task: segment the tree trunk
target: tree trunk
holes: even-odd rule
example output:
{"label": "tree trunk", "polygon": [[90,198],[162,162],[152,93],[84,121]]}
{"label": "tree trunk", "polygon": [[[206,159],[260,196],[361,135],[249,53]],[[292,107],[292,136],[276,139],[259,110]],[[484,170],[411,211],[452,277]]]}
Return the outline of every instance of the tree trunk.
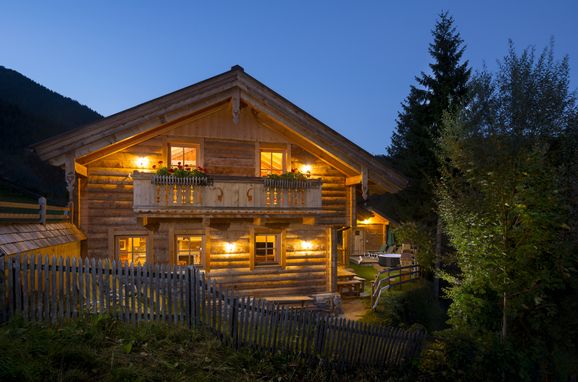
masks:
{"label": "tree trunk", "polygon": [[506,338],[507,334],[507,316],[506,312],[507,304],[507,294],[505,291],[503,294],[503,305],[502,324],[502,340],[503,342]]}
{"label": "tree trunk", "polygon": [[434,294],[436,298],[439,298],[439,279],[438,274],[440,267],[441,257],[442,235],[442,223],[441,218],[438,214],[437,221],[436,233],[435,254],[435,264],[434,269],[433,282]]}

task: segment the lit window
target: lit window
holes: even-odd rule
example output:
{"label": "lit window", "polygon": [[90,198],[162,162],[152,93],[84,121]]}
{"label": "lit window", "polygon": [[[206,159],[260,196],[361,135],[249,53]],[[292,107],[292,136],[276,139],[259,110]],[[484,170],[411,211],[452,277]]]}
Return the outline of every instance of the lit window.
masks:
{"label": "lit window", "polygon": [[177,265],[201,265],[202,243],[202,236],[178,235],[176,237],[176,261]]}
{"label": "lit window", "polygon": [[276,257],[276,235],[255,235],[255,264],[275,264],[277,260]]}
{"label": "lit window", "polygon": [[193,166],[197,166],[197,147],[193,146],[186,147],[180,146],[170,146],[170,166],[176,166],[180,164],[195,167]]}
{"label": "lit window", "polygon": [[118,259],[121,263],[138,264],[144,264],[146,261],[147,245],[147,241],[145,236],[116,236],[117,246],[117,251]]}
{"label": "lit window", "polygon": [[273,174],[281,175],[284,171],[285,157],[285,152],[281,151],[261,151],[260,156],[260,175],[265,176]]}

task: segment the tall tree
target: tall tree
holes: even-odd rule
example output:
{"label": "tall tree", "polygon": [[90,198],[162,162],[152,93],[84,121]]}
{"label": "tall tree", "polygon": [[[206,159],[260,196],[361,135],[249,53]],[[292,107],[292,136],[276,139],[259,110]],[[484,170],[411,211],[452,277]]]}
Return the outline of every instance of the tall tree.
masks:
{"label": "tall tree", "polygon": [[447,118],[439,146],[442,175],[437,191],[440,209],[451,244],[456,250],[460,275],[447,278],[451,283],[449,294],[452,300],[449,312],[451,323],[456,327],[479,332],[501,332],[502,338],[513,342],[545,370],[552,370],[557,354],[574,348],[578,332],[578,320],[572,311],[578,308],[576,254],[578,247],[576,215],[577,209],[577,178],[576,165],[578,161],[576,117],[578,110],[574,93],[569,91],[568,59],[557,62],[554,58],[552,45],[536,58],[533,48],[517,54],[512,45],[496,75],[481,72],[472,82],[472,95],[469,107]]}
{"label": "tall tree", "polygon": [[403,200],[396,204],[400,206],[399,217],[405,221],[415,221],[431,228],[436,226],[437,217],[431,184],[438,178],[439,172],[435,152],[444,113],[458,108],[465,103],[470,72],[467,61],[463,61],[464,43],[454,25],[454,19],[445,11],[440,16],[432,32],[433,40],[429,47],[429,52],[434,61],[429,65],[431,73],[422,73],[416,78],[417,86],[411,86],[409,95],[402,105],[402,110],[398,116],[396,130],[393,135],[391,144],[388,150],[388,155],[403,173],[411,179],[410,187],[398,196]]}

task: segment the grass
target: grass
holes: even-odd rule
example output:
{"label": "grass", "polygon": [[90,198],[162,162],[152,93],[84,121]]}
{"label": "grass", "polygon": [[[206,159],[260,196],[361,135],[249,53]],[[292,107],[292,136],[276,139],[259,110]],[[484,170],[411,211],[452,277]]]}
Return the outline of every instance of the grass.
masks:
{"label": "grass", "polygon": [[[366,280],[365,285],[364,292],[371,294],[371,284],[375,281],[378,270],[372,265],[364,265],[350,264],[349,266],[358,276],[363,278]],[[398,271],[393,271],[389,274],[393,276],[400,273],[399,269]],[[388,273],[383,273],[380,277],[380,279],[388,276]]]}
{"label": "grass", "polygon": [[407,380],[407,371],[363,368],[356,370],[338,370],[326,362],[318,359],[306,361],[296,356],[256,352],[246,349],[237,351],[225,345],[205,330],[171,327],[157,323],[144,323],[137,326],[123,323],[106,316],[100,316],[89,320],[72,321],[58,326],[15,320],[0,326],[0,381],[6,381],[205,381],[294,381]]}
{"label": "grass", "polygon": [[404,284],[395,287],[382,294],[380,301],[375,311],[369,310],[363,317],[361,321],[368,323],[381,324],[406,328],[417,325],[422,327],[431,332],[444,328],[446,319],[445,314],[439,303],[434,297],[431,283],[423,279],[421,280]]}

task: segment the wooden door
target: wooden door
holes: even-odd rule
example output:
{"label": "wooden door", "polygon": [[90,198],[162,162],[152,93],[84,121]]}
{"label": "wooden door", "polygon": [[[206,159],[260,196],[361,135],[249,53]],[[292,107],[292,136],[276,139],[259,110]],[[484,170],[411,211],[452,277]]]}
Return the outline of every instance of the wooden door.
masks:
{"label": "wooden door", "polygon": [[354,255],[358,256],[364,254],[365,252],[365,231],[361,228],[358,227],[354,229]]}

